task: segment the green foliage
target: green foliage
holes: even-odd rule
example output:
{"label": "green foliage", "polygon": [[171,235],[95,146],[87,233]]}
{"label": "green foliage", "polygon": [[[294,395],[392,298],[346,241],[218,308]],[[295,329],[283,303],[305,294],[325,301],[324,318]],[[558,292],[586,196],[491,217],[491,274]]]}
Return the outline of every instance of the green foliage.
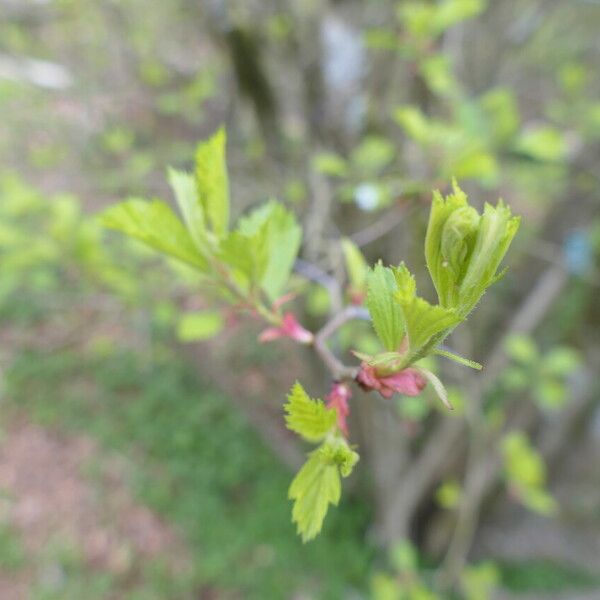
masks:
{"label": "green foliage", "polygon": [[569,563],[562,563],[550,560],[524,560],[517,562],[500,562],[498,567],[503,587],[517,594],[530,593],[544,593],[556,594],[562,592],[581,590],[596,590],[600,585],[600,578],[597,573],[593,573],[585,569]]}
{"label": "green foliage", "polygon": [[500,574],[497,565],[491,562],[485,562],[475,565],[467,566],[463,571],[461,575],[461,587],[464,594],[464,600],[481,600],[492,599],[500,583]]}
{"label": "green foliage", "polygon": [[329,504],[338,505],[341,495],[340,474],[345,477],[349,476],[358,459],[358,454],[352,451],[343,439],[339,438],[334,440],[327,440],[317,449],[310,453],[309,457],[292,482],[289,491],[289,498],[295,501],[291,518],[297,525],[298,532],[302,537],[303,542],[310,541],[320,533]]}
{"label": "green foliage", "polygon": [[204,312],[186,313],[180,317],[177,327],[178,338],[183,342],[189,342],[210,339],[219,333],[222,329],[224,325],[223,318],[220,312],[216,311],[202,311]]}
{"label": "green foliage", "polygon": [[[175,524],[190,548],[193,574],[186,593],[203,588],[217,589],[224,595],[253,599],[287,598],[290,593],[309,594],[317,587],[323,598],[341,598],[349,587],[362,589],[373,550],[364,540],[365,508],[350,502],[330,516],[327,529],[307,548],[297,542],[290,525],[288,506],[281,501],[289,482],[289,472],[261,441],[239,412],[231,408],[231,402],[198,378],[196,370],[161,346],[152,346],[147,353],[114,348],[101,352],[63,349],[52,353],[21,353],[5,374],[10,407],[26,412],[35,422],[93,436],[110,454],[118,453],[131,463],[131,477],[127,479],[138,501],[158,512],[167,522]],[[159,598],[180,598],[173,589],[178,583],[170,578],[153,588],[149,579],[148,588]],[[88,597],[82,590],[75,598]]]}
{"label": "green foliage", "polygon": [[365,258],[361,251],[353,241],[348,238],[343,238],[341,241],[342,250],[344,255],[346,270],[350,284],[349,291],[351,298],[361,298],[366,294],[367,282],[367,276],[369,269]]}
{"label": "green foliage", "polygon": [[[499,278],[496,272],[518,228],[519,219],[511,216],[510,209],[500,201],[496,209],[487,204],[481,217],[469,204],[466,196],[454,182],[454,193],[445,199],[438,193],[434,194],[425,243],[425,253],[427,265],[438,294],[439,304],[433,305],[417,296],[415,279],[403,263],[396,268],[385,267],[379,262],[367,277],[367,307],[370,312],[374,329],[386,352],[371,356],[355,353],[381,376],[388,376],[401,371],[434,352],[476,369],[482,366],[438,347],[457,325],[467,317],[487,288]],[[418,367],[419,371],[430,383],[445,406],[451,407],[447,393],[441,381],[428,369]]]}
{"label": "green foliage", "polygon": [[310,453],[309,457],[292,482],[289,491],[289,498],[294,500],[292,519],[305,543],[320,534],[329,504],[338,505],[341,495],[341,485],[340,476],[345,477],[349,476],[359,459],[358,454],[353,451],[337,429],[337,413],[334,409],[326,408],[322,401],[310,399],[300,384],[296,382],[288,396],[288,401],[285,406],[287,427],[309,442],[317,443],[324,440],[318,448]]}
{"label": "green foliage", "polygon": [[500,200],[496,208],[486,203],[483,215],[479,216],[468,204],[466,195],[454,183],[454,193],[444,199],[439,193],[434,194],[425,244],[425,252],[428,268],[442,306],[454,308],[464,318],[475,306],[487,288],[499,279],[496,272],[518,229],[520,220],[512,216],[509,208]]}
{"label": "green foliage", "polygon": [[229,187],[225,155],[226,136],[224,128],[220,128],[213,136],[199,144],[196,153],[196,176],[198,200],[204,212],[206,219],[216,236],[220,238],[227,233],[229,221]]}
{"label": "green foliage", "polygon": [[299,382],[296,382],[288,396],[288,401],[284,408],[287,414],[285,418],[287,427],[305,439],[310,442],[320,442],[325,436],[334,426],[336,422],[336,410],[326,408],[322,400],[314,400],[309,397]]}
{"label": "green foliage", "polygon": [[508,391],[517,392],[528,390],[541,408],[549,410],[556,410],[562,408],[567,401],[568,391],[567,387],[569,379],[583,363],[579,354],[571,348],[564,346],[557,346],[544,353],[539,350],[533,339],[527,336],[515,334],[509,337],[506,341],[505,349],[507,353],[514,363],[506,369],[502,377],[502,382]]}
{"label": "green foliage", "polygon": [[188,231],[167,204],[159,200],[149,202],[139,199],[130,199],[105,211],[102,219],[105,226],[122,232],[129,236],[139,240],[168,256],[178,259],[204,272],[207,268],[207,263],[204,257],[199,252],[193,239]]}
{"label": "green foliage", "polygon": [[557,509],[556,500],[545,490],[546,480],[546,468],[542,458],[531,445],[526,435],[517,431],[507,434],[504,438],[502,444],[506,478],[512,489],[516,491],[520,500],[530,509],[541,514],[548,515],[555,513]]}
{"label": "green foliage", "polygon": [[367,299],[366,304],[369,310],[375,332],[386,350],[393,352],[398,350],[402,341],[405,331],[401,313],[397,310],[395,296],[398,289],[398,285],[392,269],[384,267],[380,261],[369,273],[367,281]]}
{"label": "green foliage", "polygon": [[273,201],[266,203],[238,221],[237,228],[229,232],[229,194],[225,155],[226,136],[222,128],[210,138],[198,145],[195,176],[171,168],[167,174],[183,219],[183,223],[164,202],[157,200],[149,203],[138,199],[129,200],[106,210],[103,215],[103,224],[137,239],[164,254],[178,259],[195,268],[202,277],[202,283],[232,302],[243,302],[260,312],[272,322],[278,323],[281,317],[264,306],[264,298],[271,304],[281,295],[288,281],[301,242],[301,231],[294,216],[284,206]]}

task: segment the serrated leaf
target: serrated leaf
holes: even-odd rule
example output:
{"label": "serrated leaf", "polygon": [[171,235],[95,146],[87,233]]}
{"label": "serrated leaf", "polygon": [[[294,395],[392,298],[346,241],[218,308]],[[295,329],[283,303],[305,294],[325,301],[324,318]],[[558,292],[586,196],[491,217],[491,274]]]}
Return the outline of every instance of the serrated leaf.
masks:
{"label": "serrated leaf", "polygon": [[421,358],[425,347],[432,343],[445,337],[446,332],[463,320],[453,309],[444,308],[438,305],[432,305],[423,299],[415,296],[411,300],[401,295],[397,295],[397,301],[401,308],[409,343],[409,351],[412,361],[417,357]]}
{"label": "serrated leaf", "polygon": [[229,186],[225,155],[226,136],[225,129],[221,127],[213,136],[199,144],[196,153],[196,176],[198,195],[208,221],[214,232],[219,238],[223,236],[228,232],[229,218]]}
{"label": "serrated leaf", "polygon": [[313,442],[319,442],[335,426],[337,415],[335,410],[326,408],[322,400],[312,400],[305,391],[300,383],[296,381],[288,397],[288,402],[283,406],[287,414],[285,418],[287,427],[308,441]]}
{"label": "serrated leaf", "polygon": [[250,283],[260,286],[270,300],[275,301],[281,294],[288,280],[300,246],[302,231],[292,213],[279,203],[272,201],[259,207],[240,219],[236,231],[232,232],[221,244],[219,255],[225,262],[239,270]]}
{"label": "serrated leaf", "polygon": [[138,199],[131,199],[106,209],[102,215],[102,221],[105,226],[122,232],[169,256],[176,258],[203,271],[208,267],[206,261],[198,251],[192,238],[182,223],[168,205],[159,200],[149,201]]}
{"label": "serrated leaf", "polygon": [[312,539],[321,531],[323,522],[330,504],[338,505],[341,495],[341,486],[340,475],[346,477],[350,475],[354,466],[359,460],[358,454],[352,450],[342,438],[336,438],[322,444],[319,448],[310,453],[309,457],[292,482],[288,494],[289,498],[295,501],[292,512],[292,520],[297,526],[298,532],[302,537],[304,543]]}
{"label": "serrated leaf", "polygon": [[369,273],[367,279],[367,307],[371,316],[374,329],[384,347],[389,351],[397,351],[400,345],[404,334],[404,327],[401,313],[394,296],[398,289],[398,285],[392,269],[384,267],[380,261]]}
{"label": "serrated leaf", "polygon": [[262,287],[270,301],[275,301],[282,293],[288,281],[299,250],[302,235],[302,231],[296,220],[294,215],[281,204],[272,202],[272,209],[268,220],[267,231],[268,259],[264,275],[262,279]]}
{"label": "serrated leaf", "polygon": [[333,464],[328,464],[323,461],[318,450],[312,453],[307,461],[293,480],[288,493],[290,499],[295,501],[292,511],[292,520],[297,526],[297,530],[304,542],[314,539],[322,529],[322,525],[330,504],[338,505],[341,495],[341,484],[339,472],[337,466]]}
{"label": "serrated leaf", "polygon": [[188,231],[196,246],[200,252],[206,252],[208,243],[206,224],[204,210],[199,198],[194,176],[188,173],[171,168],[168,168],[168,178],[176,200]]}
{"label": "serrated leaf", "polygon": [[182,315],[178,323],[177,330],[178,338],[184,342],[188,342],[204,340],[212,338],[222,330],[224,323],[221,313],[217,311],[204,311],[200,312],[188,313]]}
{"label": "serrated leaf", "polygon": [[237,275],[243,279],[245,285],[256,284],[262,279],[267,265],[267,244],[266,231],[260,231],[252,236],[244,234],[238,231],[233,231],[221,242],[218,252],[218,257],[230,267],[235,270]]}

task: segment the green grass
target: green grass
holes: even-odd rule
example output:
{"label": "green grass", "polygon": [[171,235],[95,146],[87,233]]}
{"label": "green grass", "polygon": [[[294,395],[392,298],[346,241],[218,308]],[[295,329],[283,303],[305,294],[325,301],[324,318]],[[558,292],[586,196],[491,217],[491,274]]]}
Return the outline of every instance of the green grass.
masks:
{"label": "green grass", "polygon": [[[69,352],[21,354],[6,374],[9,401],[43,424],[90,433],[107,449],[124,453],[134,464],[131,485],[139,499],[169,519],[183,533],[193,551],[195,587],[213,586],[241,594],[245,599],[288,598],[301,591],[315,598],[341,598],[347,589],[364,587],[373,550],[363,540],[368,517],[365,507],[348,499],[328,517],[323,534],[314,542],[303,546],[290,523],[290,504],[285,497],[291,476],[262,444],[243,418],[232,409],[227,399],[196,378],[190,366],[169,355],[153,360],[123,350],[95,356]],[[166,589],[163,598],[172,598]]]}
{"label": "green grass", "polygon": [[8,571],[18,570],[24,566],[25,562],[25,553],[18,535],[13,529],[6,524],[0,525],[0,569]]}
{"label": "green grass", "polygon": [[549,560],[529,560],[517,562],[498,562],[503,587],[515,593],[553,593],[580,590],[600,589],[600,575],[596,574],[577,566]]}

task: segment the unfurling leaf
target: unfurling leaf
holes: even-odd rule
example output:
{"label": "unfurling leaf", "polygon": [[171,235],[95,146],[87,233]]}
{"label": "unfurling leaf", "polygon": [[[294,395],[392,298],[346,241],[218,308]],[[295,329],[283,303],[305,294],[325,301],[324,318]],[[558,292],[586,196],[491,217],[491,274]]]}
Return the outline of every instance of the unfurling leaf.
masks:
{"label": "unfurling leaf", "polygon": [[309,457],[294,479],[289,489],[289,498],[294,501],[292,513],[292,521],[296,523],[298,532],[302,537],[303,542],[307,542],[317,536],[321,530],[323,522],[330,504],[338,505],[341,495],[341,484],[340,475],[346,477],[350,475],[354,466],[359,460],[358,454],[352,450],[342,438],[336,438],[324,442],[319,448],[310,453]]}
{"label": "unfurling leaf", "polygon": [[440,304],[444,307],[454,308],[463,319],[475,306],[487,288],[498,279],[497,270],[507,250],[519,227],[520,217],[513,217],[509,208],[500,200],[495,208],[487,203],[481,216],[468,204],[466,196],[454,181],[454,192],[444,199],[437,191],[434,195],[426,237],[425,250],[427,265],[438,295]]}
{"label": "unfurling leaf", "polygon": [[293,431],[308,441],[313,442],[319,442],[332,430],[336,423],[337,419],[337,414],[335,410],[327,408],[322,400],[312,400],[305,391],[300,383],[296,382],[288,396],[288,402],[283,406],[287,414],[285,418],[288,429]]}

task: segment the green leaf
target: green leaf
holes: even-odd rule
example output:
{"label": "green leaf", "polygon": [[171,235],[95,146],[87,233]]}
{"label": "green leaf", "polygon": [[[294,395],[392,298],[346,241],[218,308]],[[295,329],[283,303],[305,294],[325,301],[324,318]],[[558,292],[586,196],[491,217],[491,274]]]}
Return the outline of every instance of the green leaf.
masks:
{"label": "green leaf", "polygon": [[295,216],[281,204],[272,202],[272,207],[267,224],[267,236],[268,256],[266,269],[262,281],[262,288],[272,302],[280,297],[289,279],[293,266],[298,254],[302,236],[302,231],[296,220]]}
{"label": "green leaf", "polygon": [[566,156],[567,150],[566,142],[561,132],[554,128],[549,126],[543,126],[537,128],[524,131],[516,142],[516,149],[520,152],[536,160],[547,162],[556,162],[561,160]]}
{"label": "green leaf", "polygon": [[315,450],[311,455],[294,479],[290,487],[288,495],[290,499],[295,501],[292,512],[292,520],[297,526],[297,531],[302,537],[304,543],[316,537],[321,530],[324,519],[327,513],[329,504],[338,505],[341,495],[341,483],[338,468],[333,464],[328,464],[323,461],[319,450]]}
{"label": "green leaf", "polygon": [[247,287],[253,284],[258,284],[264,275],[267,264],[268,254],[266,230],[262,229],[253,235],[246,235],[238,231],[233,231],[221,242],[218,252],[218,257],[236,272],[237,279]]}
{"label": "green leaf", "polygon": [[352,450],[342,438],[336,438],[322,444],[319,448],[309,454],[309,458],[293,480],[288,493],[289,498],[295,501],[292,512],[292,520],[297,526],[297,531],[302,537],[303,543],[311,540],[321,531],[323,522],[330,504],[338,505],[341,495],[341,485],[340,474],[345,477],[349,476],[354,466],[359,460],[358,454]]}
{"label": "green leaf", "polygon": [[122,232],[145,243],[152,248],[170,256],[178,259],[203,271],[207,270],[207,263],[203,256],[199,253],[193,240],[183,224],[166,203],[158,200],[149,202],[141,199],[131,199],[106,209],[102,215],[102,221],[105,226]]}
{"label": "green leaf", "polygon": [[528,438],[524,433],[517,431],[512,431],[505,436],[502,443],[505,475],[507,479],[517,491],[522,502],[530,509],[543,514],[550,514],[556,510],[557,506],[555,501],[546,490],[546,466],[540,454],[531,445]]}
{"label": "green leaf", "polygon": [[299,382],[296,382],[288,396],[288,402],[283,406],[287,414],[285,418],[287,427],[308,441],[313,442],[318,442],[322,440],[326,434],[334,428],[336,422],[337,414],[335,410],[326,408],[322,400],[314,400],[309,397]]}
{"label": "green leaf", "polygon": [[487,288],[500,278],[496,272],[519,227],[519,218],[512,216],[510,209],[500,200],[495,208],[486,203],[483,215],[479,216],[475,210],[468,205],[466,196],[454,181],[453,193],[444,198],[438,192],[434,193],[425,243],[425,252],[428,269],[434,283],[441,306],[455,307],[462,317],[466,317],[475,306]]}
{"label": "green leaf", "polygon": [[221,313],[217,311],[201,311],[203,312],[188,313],[181,316],[177,328],[178,338],[183,342],[190,342],[204,340],[212,338],[222,330],[224,323]]}
{"label": "green leaf", "polygon": [[393,116],[394,119],[410,138],[423,145],[427,145],[432,141],[433,131],[432,125],[419,108],[411,105],[398,106],[394,111]]}
{"label": "green leaf", "polygon": [[342,250],[344,255],[346,270],[353,293],[361,293],[366,287],[367,276],[369,270],[368,265],[359,247],[353,241],[348,238],[343,238],[341,241]]}
{"label": "green leaf", "polygon": [[394,295],[399,288],[393,270],[385,267],[379,262],[369,273],[367,279],[367,300],[366,304],[371,316],[374,329],[384,347],[389,351],[397,351],[400,345],[404,334],[404,327],[401,313],[396,302]]}
{"label": "green leaf", "polygon": [[449,351],[438,348],[434,350],[435,354],[439,355],[454,361],[461,365],[466,366],[472,368],[476,370],[482,370],[483,366],[476,362]]}
{"label": "green leaf", "polygon": [[424,348],[428,348],[430,343],[439,343],[453,327],[463,320],[454,310],[436,305],[432,305],[423,299],[416,296],[409,300],[396,296],[401,308],[408,337],[411,360],[424,357]]}
{"label": "green leaf", "polygon": [[368,136],[354,149],[351,155],[351,160],[355,168],[368,175],[377,175],[392,161],[396,153],[394,145],[388,140],[384,138],[376,136]]}
{"label": "green leaf", "polygon": [[219,128],[213,136],[199,144],[196,153],[196,176],[198,195],[208,221],[214,232],[219,237],[223,236],[228,232],[229,216],[229,187],[225,156],[226,134],[224,128]]}
{"label": "green leaf", "polygon": [[272,201],[259,207],[240,219],[237,230],[229,235],[221,245],[220,256],[224,261],[238,269],[251,283],[260,286],[271,301],[277,300],[288,281],[300,246],[302,231],[297,222],[294,215],[278,202]]}
{"label": "green leaf", "polygon": [[577,351],[571,348],[561,346],[551,349],[543,360],[543,371],[558,377],[564,377],[575,371],[581,364],[581,357]]}
{"label": "green leaf", "polygon": [[505,349],[509,357],[514,360],[525,365],[531,365],[535,363],[539,360],[539,354],[538,349],[533,339],[529,336],[522,334],[513,334],[508,336],[504,343]]}
{"label": "green leaf", "polygon": [[204,209],[198,197],[198,193],[195,179],[193,175],[170,168],[168,170],[168,179],[175,196],[178,205],[188,231],[196,246],[200,252],[206,252],[208,243]]}
{"label": "green leaf", "polygon": [[325,175],[333,177],[344,177],[347,173],[348,167],[346,162],[342,157],[337,154],[329,152],[324,152],[316,155],[313,160],[313,167],[319,172]]}

